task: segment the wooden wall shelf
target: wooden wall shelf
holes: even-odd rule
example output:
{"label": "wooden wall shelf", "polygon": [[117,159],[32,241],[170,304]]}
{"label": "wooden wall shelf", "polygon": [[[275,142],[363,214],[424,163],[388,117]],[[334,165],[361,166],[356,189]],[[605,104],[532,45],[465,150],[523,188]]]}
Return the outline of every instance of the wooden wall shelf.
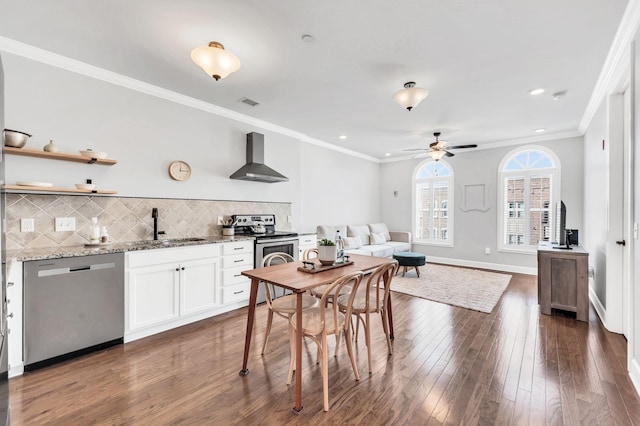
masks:
{"label": "wooden wall shelf", "polygon": [[95,159],[79,155],[59,153],[54,153],[31,149],[23,148],[18,148],[5,146],[4,149],[5,154],[43,158],[75,162],[88,164],[113,165],[117,163],[117,161],[112,159]]}
{"label": "wooden wall shelf", "polygon": [[117,191],[111,190],[98,189],[94,190],[80,190],[75,188],[53,187],[40,187],[17,185],[4,185],[3,188],[4,190],[12,192],[43,192],[66,193],[91,194],[105,195],[110,194],[117,194]]}

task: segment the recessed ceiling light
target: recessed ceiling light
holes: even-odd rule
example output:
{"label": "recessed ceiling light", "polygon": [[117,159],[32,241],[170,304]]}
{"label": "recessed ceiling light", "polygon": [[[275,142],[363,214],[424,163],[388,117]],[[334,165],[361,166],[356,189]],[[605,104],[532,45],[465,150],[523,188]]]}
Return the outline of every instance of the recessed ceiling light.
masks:
{"label": "recessed ceiling light", "polygon": [[388,157],[389,156],[391,156],[391,153],[385,153],[384,155]]}
{"label": "recessed ceiling light", "polygon": [[347,136],[345,135],[341,135],[340,134],[339,139],[343,140],[347,139]]}
{"label": "recessed ceiling light", "polygon": [[534,88],[536,89],[532,89],[527,92],[531,95],[537,95],[541,94],[545,92],[545,89],[543,88]]}
{"label": "recessed ceiling light", "polygon": [[534,132],[537,133],[542,133],[546,131],[546,129],[544,128],[537,128],[539,129],[535,129]]}

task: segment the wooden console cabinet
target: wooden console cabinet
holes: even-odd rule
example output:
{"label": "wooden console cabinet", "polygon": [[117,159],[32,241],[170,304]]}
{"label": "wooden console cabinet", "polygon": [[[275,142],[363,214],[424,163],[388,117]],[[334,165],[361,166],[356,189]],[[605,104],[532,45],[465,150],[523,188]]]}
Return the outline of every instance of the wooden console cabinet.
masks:
{"label": "wooden console cabinet", "polygon": [[589,315],[588,276],[588,252],[578,246],[574,246],[571,250],[554,248],[550,246],[540,245],[537,252],[538,262],[538,301],[541,313],[550,315],[552,309],[576,312],[576,319],[582,321],[588,321]]}

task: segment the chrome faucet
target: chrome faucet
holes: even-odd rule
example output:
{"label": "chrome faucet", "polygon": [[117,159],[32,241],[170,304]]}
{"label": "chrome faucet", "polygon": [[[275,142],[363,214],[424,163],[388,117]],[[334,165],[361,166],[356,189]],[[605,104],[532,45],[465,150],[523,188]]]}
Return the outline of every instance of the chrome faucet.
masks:
{"label": "chrome faucet", "polygon": [[153,231],[154,235],[153,240],[158,240],[159,233],[160,234],[165,234],[165,232],[163,231],[158,231],[158,208],[152,208],[153,227]]}

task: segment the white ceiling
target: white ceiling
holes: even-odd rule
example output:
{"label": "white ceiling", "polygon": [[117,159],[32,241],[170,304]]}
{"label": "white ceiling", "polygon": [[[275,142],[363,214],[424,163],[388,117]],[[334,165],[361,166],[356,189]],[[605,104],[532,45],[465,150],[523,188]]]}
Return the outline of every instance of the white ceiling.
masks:
{"label": "white ceiling", "polygon": [[[453,144],[484,144],[532,137],[535,128],[546,128],[548,135],[576,132],[628,1],[624,0],[373,0],[364,1],[334,0],[135,0],[88,1],[84,0],[0,0],[0,35],[180,93],[296,131],[313,138],[380,159],[389,151],[394,157],[407,155],[402,149],[428,146],[434,131],[442,131],[442,138]],[[241,70],[216,83],[190,60],[191,49],[217,40],[241,59]],[[430,91],[430,96],[409,113],[390,98],[409,80]],[[237,101],[245,96],[261,104],[253,108]],[[538,87],[547,89],[543,95],[530,96],[527,90]],[[552,100],[552,93],[566,90],[568,95],[559,101]],[[311,44],[301,41],[303,33],[315,37]]]}

